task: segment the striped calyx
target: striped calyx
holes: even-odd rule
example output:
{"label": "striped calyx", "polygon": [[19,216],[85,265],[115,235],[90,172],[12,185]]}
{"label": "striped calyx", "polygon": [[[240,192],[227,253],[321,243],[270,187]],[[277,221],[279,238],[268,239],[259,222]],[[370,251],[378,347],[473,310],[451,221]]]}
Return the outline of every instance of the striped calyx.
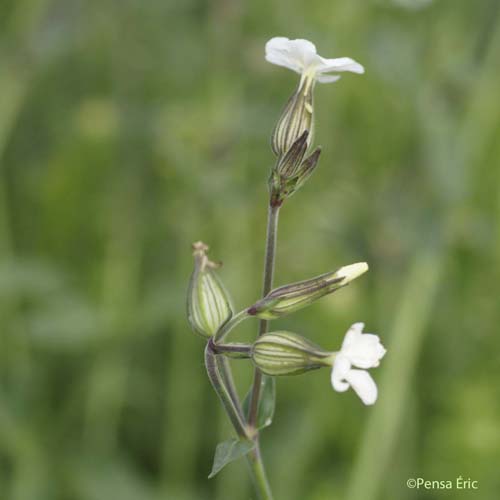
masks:
{"label": "striped calyx", "polygon": [[255,316],[261,319],[270,320],[292,313],[312,303],[320,298],[333,292],[345,286],[368,270],[368,266],[366,262],[361,262],[342,267],[334,272],[329,272],[311,279],[286,285],[273,290],[265,297],[257,302],[247,310],[247,314]]}
{"label": "striped calyx", "polygon": [[313,90],[315,81],[312,73],[307,73],[302,76],[298,87],[285,106],[272,134],[271,145],[273,152],[279,157],[285,154],[299,137],[307,130],[310,133],[306,144],[309,146],[312,140],[313,130]]}
{"label": "striped calyx", "polygon": [[324,350],[306,338],[294,333],[285,331],[278,331],[262,335],[253,345],[252,352],[252,359],[255,365],[264,373],[271,376],[294,375],[300,374],[310,370],[316,369],[326,366],[332,366],[334,354]]}
{"label": "striped calyx", "polygon": [[208,246],[201,242],[197,242],[192,245],[195,266],[189,283],[187,301],[187,314],[189,323],[194,331],[204,337],[208,338],[215,334],[221,326],[231,319],[233,313],[230,299],[228,293],[214,270],[222,264],[211,262],[207,256]]}
{"label": "striped calyx", "polygon": [[305,157],[308,145],[307,142],[309,135],[309,131],[305,130],[284,155],[280,156],[275,166],[272,171],[269,181],[269,187],[271,195],[271,205],[276,206],[280,206],[284,200],[294,194],[303,185],[313,172],[316,167],[321,151],[320,147],[316,148],[310,156]]}

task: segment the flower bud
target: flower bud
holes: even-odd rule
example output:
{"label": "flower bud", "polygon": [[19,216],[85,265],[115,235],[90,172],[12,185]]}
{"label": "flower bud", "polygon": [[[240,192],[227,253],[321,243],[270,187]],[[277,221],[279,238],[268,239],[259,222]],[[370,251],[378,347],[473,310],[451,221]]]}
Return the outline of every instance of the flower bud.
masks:
{"label": "flower bud", "polygon": [[307,140],[310,133],[306,130],[302,134],[293,144],[287,152],[279,158],[277,163],[272,172],[269,182],[269,187],[271,194],[271,205],[278,206],[282,204],[284,200],[294,194],[305,182],[310,176],[316,167],[321,151],[320,146],[308,157],[304,159],[307,148]]}
{"label": "flower bud", "polygon": [[307,339],[297,334],[284,331],[279,331],[261,335],[254,344],[252,350],[252,359],[255,365],[264,373],[271,376],[294,375],[325,366],[332,366],[333,353],[324,350]]}
{"label": "flower bud", "polygon": [[347,284],[368,270],[368,265],[364,262],[344,266],[335,272],[330,272],[305,281],[298,282],[280,287],[271,291],[267,296],[260,300],[248,309],[248,314],[255,316],[261,319],[270,320],[292,313],[310,304],[320,298],[331,293]]}
{"label": "flower bud", "polygon": [[297,89],[287,102],[277,123],[272,133],[271,144],[273,152],[279,157],[285,154],[299,137],[307,130],[309,134],[307,141],[307,146],[312,142],[313,122],[313,95],[314,79],[309,75],[304,75],[301,80]]}
{"label": "flower bud", "polygon": [[204,337],[210,337],[216,333],[220,327],[224,324],[232,317],[233,313],[229,296],[222,283],[216,274],[214,270],[222,264],[209,261],[207,256],[208,246],[201,242],[197,242],[193,244],[193,254],[195,262],[195,267],[191,277],[188,289],[187,306],[187,314],[189,323],[194,331]]}
{"label": "flower bud", "polygon": [[290,147],[287,152],[278,159],[275,170],[282,178],[291,178],[296,174],[302,163],[308,146],[307,142],[309,135],[309,131],[305,130]]}
{"label": "flower bud", "polygon": [[321,153],[321,147],[317,147],[311,155],[303,161],[300,167],[297,171],[293,188],[293,192],[290,195],[297,191],[306,181],[310,176],[313,172],[317,165],[318,160]]}

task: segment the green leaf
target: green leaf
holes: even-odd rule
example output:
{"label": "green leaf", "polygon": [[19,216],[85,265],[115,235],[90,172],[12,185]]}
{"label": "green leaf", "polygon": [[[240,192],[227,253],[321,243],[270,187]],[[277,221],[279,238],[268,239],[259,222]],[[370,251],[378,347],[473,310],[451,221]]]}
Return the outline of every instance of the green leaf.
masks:
{"label": "green leaf", "polygon": [[229,463],[238,459],[245,455],[255,447],[255,443],[251,441],[243,440],[231,439],[226,441],[219,443],[216,448],[212,470],[208,477],[209,479],[213,477],[224,467]]}
{"label": "green leaf", "polygon": [[[261,429],[270,426],[274,417],[276,393],[275,382],[275,378],[270,376],[262,375],[260,395],[260,401],[257,419],[257,429]],[[245,398],[243,405],[244,414],[248,417],[252,390],[250,389]]]}

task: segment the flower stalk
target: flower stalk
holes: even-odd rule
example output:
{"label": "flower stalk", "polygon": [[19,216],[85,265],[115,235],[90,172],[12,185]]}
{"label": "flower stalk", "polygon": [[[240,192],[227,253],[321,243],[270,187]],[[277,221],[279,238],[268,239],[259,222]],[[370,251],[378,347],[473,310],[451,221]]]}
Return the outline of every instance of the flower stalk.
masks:
{"label": "flower stalk", "polygon": [[[226,354],[228,346],[220,345],[216,345],[210,338],[205,350],[205,365],[209,379],[223,406],[239,438],[246,441],[252,440],[254,443],[253,449],[246,455],[254,486],[259,495],[262,500],[273,500],[273,497],[262,459],[258,434],[253,427],[246,423],[238,396],[233,382],[232,375],[227,358],[223,355],[217,354]],[[249,354],[251,346],[245,346]],[[238,350],[241,350],[243,344],[240,344]]]}
{"label": "flower stalk", "polygon": [[208,342],[205,351],[205,365],[209,379],[223,406],[238,436],[243,439],[249,439],[245,420],[240,407],[239,408],[234,399],[234,395],[231,394],[232,390],[228,386],[229,371],[217,361],[217,357],[210,342]]}
{"label": "flower stalk", "polygon": [[[263,298],[272,290],[275,266],[275,257],[277,245],[278,226],[279,218],[280,206],[274,206],[271,201],[268,210],[268,216],[266,236],[265,256],[263,280]],[[262,374],[258,368],[255,368],[253,382],[251,392],[251,397],[248,418],[249,427],[255,428],[259,403]],[[259,323],[258,337],[268,332],[268,320],[262,318]],[[259,436],[257,432],[255,439],[258,443]]]}
{"label": "flower stalk", "polygon": [[[337,73],[345,71],[364,73],[363,67],[351,58],[325,59],[317,54],[315,45],[306,40],[292,40],[282,37],[275,37],[266,44],[266,61],[288,68],[300,74],[300,83],[287,103],[272,133],[271,146],[277,158],[268,181],[269,195],[262,293],[262,298],[234,315],[231,299],[216,271],[221,265],[207,259],[208,246],[201,242],[193,244],[194,268],[188,289],[187,313],[191,329],[206,339],[205,362],[208,377],[222,404],[239,438],[225,441],[217,446],[211,478],[230,461],[246,456],[256,490],[262,500],[272,500],[272,494],[262,459],[260,444],[260,429],[271,424],[274,411],[275,388],[274,379],[269,377],[299,374],[324,367],[331,367],[331,382],[334,389],[340,393],[352,388],[365,404],[373,404],[377,398],[377,388],[367,369],[377,367],[385,351],[377,335],[363,333],[363,323],[356,323],[350,328],[339,351],[333,352],[325,350],[306,338],[293,332],[279,331],[269,332],[269,321],[292,313],[345,286],[369,269],[365,262],[355,263],[310,279],[286,285],[273,289],[277,244],[278,225],[281,205],[304,185],[316,168],[321,151],[320,146],[308,153],[311,146],[314,123],[314,90],[316,82],[325,83],[337,81],[340,77]],[[248,396],[242,404],[233,379],[230,363],[231,359],[248,359],[254,364],[253,380]],[[229,333],[245,319],[255,316],[259,321],[257,339],[251,344],[225,341]]]}
{"label": "flower stalk", "polygon": [[252,346],[248,344],[241,343],[215,344],[210,338],[209,343],[214,354],[222,354],[228,357],[236,359],[247,359],[251,357]]}

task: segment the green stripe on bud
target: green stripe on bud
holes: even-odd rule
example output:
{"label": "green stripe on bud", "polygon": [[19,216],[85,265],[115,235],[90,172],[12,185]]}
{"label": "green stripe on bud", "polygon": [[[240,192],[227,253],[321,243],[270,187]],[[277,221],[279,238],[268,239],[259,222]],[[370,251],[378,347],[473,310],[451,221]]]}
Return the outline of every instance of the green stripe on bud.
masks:
{"label": "green stripe on bud", "polygon": [[273,168],[269,182],[269,187],[271,194],[271,205],[276,206],[281,205],[285,199],[293,195],[306,181],[310,176],[316,167],[321,151],[320,147],[316,148],[310,156],[305,158],[307,147],[307,142],[309,135],[309,131],[305,130],[301,135],[292,145],[288,151],[278,159],[276,166]]}
{"label": "green stripe on bud", "polygon": [[214,271],[222,264],[211,262],[207,256],[208,246],[201,242],[197,242],[193,244],[193,254],[195,262],[195,267],[189,283],[187,301],[187,314],[189,323],[194,331],[204,337],[208,338],[215,334],[221,326],[231,319],[233,313],[230,298],[222,283]]}
{"label": "green stripe on bud", "polygon": [[307,371],[320,368],[324,366],[331,366],[334,354],[326,351],[321,348],[307,339],[297,334],[284,331],[279,331],[262,335],[254,344],[252,348],[252,359],[255,365],[264,373],[271,376],[294,375],[303,373]]}
{"label": "green stripe on bud", "polygon": [[308,139],[308,145],[312,142],[313,122],[313,99],[314,75],[307,75],[302,77],[298,87],[285,106],[272,134],[271,145],[273,152],[279,157],[286,153],[300,136],[307,130],[310,132]]}
{"label": "green stripe on bud", "polygon": [[344,266],[335,272],[329,272],[311,279],[283,286],[271,291],[267,296],[260,300],[248,309],[248,314],[255,316],[261,319],[270,320],[292,313],[312,303],[320,298],[333,292],[345,286],[368,270],[368,265],[364,262]]}

